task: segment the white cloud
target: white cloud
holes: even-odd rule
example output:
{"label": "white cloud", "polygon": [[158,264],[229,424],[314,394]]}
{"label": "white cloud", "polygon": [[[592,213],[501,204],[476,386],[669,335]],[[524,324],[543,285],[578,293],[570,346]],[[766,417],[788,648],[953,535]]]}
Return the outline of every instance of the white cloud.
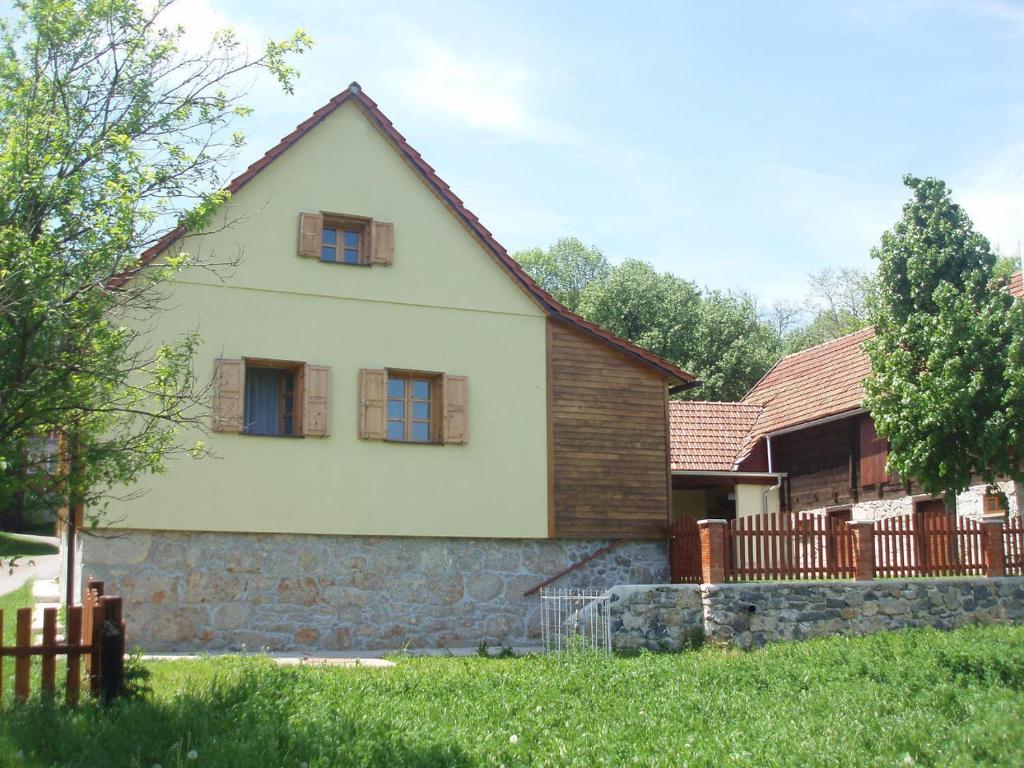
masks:
{"label": "white cloud", "polygon": [[543,79],[524,62],[505,58],[492,51],[484,55],[474,55],[441,42],[423,30],[386,16],[378,21],[384,29],[381,38],[395,41],[390,50],[404,53],[385,78],[398,94],[421,111],[442,115],[471,128],[486,131],[508,140],[571,145],[582,141],[578,131],[557,124],[540,115],[531,97],[541,85]]}
{"label": "white cloud", "polygon": [[[216,33],[229,28],[233,30],[236,38],[243,46],[251,50],[257,50],[268,37],[266,31],[249,23],[241,23],[230,18],[210,0],[174,0],[160,15],[158,19],[159,26],[170,28],[181,26],[184,30],[181,40],[181,46],[187,53],[198,53],[208,50]],[[143,0],[139,6],[149,11],[155,6],[154,0]]]}
{"label": "white cloud", "polygon": [[977,229],[988,237],[992,243],[1007,253],[1013,253],[1024,240],[1024,141],[997,154],[959,188],[955,184],[953,189],[954,197],[965,209],[973,220]]}

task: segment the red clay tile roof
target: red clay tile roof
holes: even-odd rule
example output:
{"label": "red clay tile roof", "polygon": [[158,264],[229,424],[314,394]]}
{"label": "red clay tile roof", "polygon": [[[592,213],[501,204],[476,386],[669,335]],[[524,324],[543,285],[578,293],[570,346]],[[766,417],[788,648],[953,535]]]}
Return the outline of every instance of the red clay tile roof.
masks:
{"label": "red clay tile roof", "polygon": [[732,402],[682,401],[669,401],[671,456],[671,470],[676,471],[729,471],[734,469],[736,461],[754,428],[762,409],[759,405]]}
{"label": "red clay tile roof", "polygon": [[[364,93],[358,83],[353,82],[348,88],[334,97],[227,185],[227,190],[234,194],[274,160],[347,101],[352,100],[361,107],[368,118],[377,126],[424,181],[468,228],[528,295],[532,297],[551,317],[568,323],[625,353],[639,362],[658,371],[685,388],[696,384],[696,379],[672,363],[609,332],[573,313],[540,287],[507,252],[421,156],[394,127],[375,102]],[[154,245],[142,254],[136,267],[110,281],[115,288],[124,283],[186,233],[180,226],[169,232]]]}
{"label": "red clay tile roof", "polygon": [[1024,298],[1024,272],[1018,271],[1011,276],[1008,287],[1010,294],[1018,298]]}
{"label": "red clay tile roof", "polygon": [[[692,402],[670,402],[671,461],[673,470],[715,471],[733,468],[750,453],[757,441],[765,434],[860,408],[864,396],[863,381],[870,372],[870,363],[862,344],[875,336],[872,327],[859,331],[782,358],[738,403]],[[1010,277],[1009,292],[1019,298],[1024,298],[1024,273],[1018,271]],[[748,420],[750,425],[744,437],[736,444],[736,436]],[[735,452],[729,457],[727,448],[735,444]],[[760,416],[750,416],[753,408]]]}
{"label": "red clay tile roof", "polygon": [[776,364],[742,399],[744,403],[762,405],[766,413],[758,424],[758,434],[764,434],[788,427],[860,408],[864,397],[863,382],[870,372],[870,362],[861,345],[875,335],[870,327],[785,357]]}

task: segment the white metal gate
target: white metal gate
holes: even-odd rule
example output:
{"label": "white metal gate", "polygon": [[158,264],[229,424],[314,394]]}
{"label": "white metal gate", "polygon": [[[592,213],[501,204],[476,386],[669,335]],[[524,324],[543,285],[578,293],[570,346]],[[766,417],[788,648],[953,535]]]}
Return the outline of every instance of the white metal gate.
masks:
{"label": "white metal gate", "polygon": [[542,603],[541,629],[544,651],[558,653],[574,650],[600,650],[611,652],[611,632],[609,608],[609,596],[603,589],[543,588],[539,591]]}

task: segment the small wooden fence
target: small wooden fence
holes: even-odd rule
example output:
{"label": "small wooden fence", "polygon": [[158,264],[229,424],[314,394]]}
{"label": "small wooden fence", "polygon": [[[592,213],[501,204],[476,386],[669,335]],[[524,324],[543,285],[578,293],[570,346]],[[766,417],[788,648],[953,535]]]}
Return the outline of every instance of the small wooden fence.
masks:
{"label": "small wooden fence", "polygon": [[1004,524],[1003,532],[1004,542],[1004,559],[1006,575],[1024,576],[1024,518],[1018,516]]}
{"label": "small wooden fence", "polygon": [[122,693],[124,672],[125,629],[121,597],[105,596],[103,582],[89,581],[82,605],[67,607],[65,641],[59,644],[57,633],[57,608],[44,608],[42,640],[40,645],[32,645],[32,608],[22,608],[17,611],[15,645],[9,647],[2,644],[4,614],[0,610],[0,703],[3,695],[3,665],[5,657],[15,657],[14,696],[16,701],[23,702],[29,698],[32,657],[41,657],[40,687],[44,695],[54,696],[56,688],[56,662],[58,656],[66,656],[65,696],[69,706],[78,705],[82,683],[82,661],[85,660],[85,677],[91,692],[102,696],[108,702]]}
{"label": "small wooden fence", "polygon": [[876,521],[874,526],[875,564],[876,575],[882,577],[974,575],[986,574],[982,548],[982,523],[957,515],[952,525],[946,515],[928,515],[915,513],[911,515],[901,515]]}
{"label": "small wooden fence", "polygon": [[850,578],[862,579],[922,576],[985,576],[1024,575],[1024,521],[1019,517],[1012,520],[978,520],[920,509],[911,514],[879,520],[850,522],[822,515],[805,513],[776,513],[748,516],[730,521],[680,519],[670,527],[671,574],[673,583]]}
{"label": "small wooden fence", "polygon": [[696,519],[688,517],[682,517],[670,525],[669,534],[669,546],[671,578],[671,583],[699,583],[701,579],[701,550],[699,528]]}
{"label": "small wooden fence", "polygon": [[732,581],[842,578],[853,576],[853,537],[848,527],[841,523],[834,525],[831,519],[824,516],[812,515],[801,516],[795,513],[764,513],[759,515],[747,516],[731,521],[725,531],[726,561],[726,579]]}

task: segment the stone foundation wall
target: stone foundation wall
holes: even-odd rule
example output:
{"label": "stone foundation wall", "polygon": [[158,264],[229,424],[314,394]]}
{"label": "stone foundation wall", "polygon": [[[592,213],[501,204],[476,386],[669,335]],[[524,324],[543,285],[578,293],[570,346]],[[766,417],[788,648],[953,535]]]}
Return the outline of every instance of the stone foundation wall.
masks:
{"label": "stone foundation wall", "polygon": [[610,590],[610,615],[614,647],[621,651],[633,651],[642,648],[661,651],[676,651],[686,647],[693,641],[695,634],[703,632],[703,602],[699,584],[670,584],[653,586],[617,586]]}
{"label": "stone foundation wall", "polygon": [[654,650],[679,650],[694,632],[703,632],[709,641],[747,648],[784,640],[795,640],[828,635],[858,635],[903,628],[926,626],[947,629],[968,624],[1024,623],[1024,577],[998,578],[931,578],[849,582],[803,582],[752,584],[680,585],[645,587],[617,587],[611,591],[612,644],[621,651],[645,647]]}
{"label": "stone foundation wall", "polygon": [[[522,593],[606,545],[608,541],[462,539],[254,534],[125,530],[81,537],[84,577],[104,579],[109,593],[124,596],[130,644],[151,651],[245,649],[254,650],[381,650],[475,646],[483,640],[493,645],[522,645],[538,643],[540,598]],[[667,550],[663,541],[637,541],[621,545],[558,581],[557,586],[605,588],[624,583],[665,583],[668,579]]]}

